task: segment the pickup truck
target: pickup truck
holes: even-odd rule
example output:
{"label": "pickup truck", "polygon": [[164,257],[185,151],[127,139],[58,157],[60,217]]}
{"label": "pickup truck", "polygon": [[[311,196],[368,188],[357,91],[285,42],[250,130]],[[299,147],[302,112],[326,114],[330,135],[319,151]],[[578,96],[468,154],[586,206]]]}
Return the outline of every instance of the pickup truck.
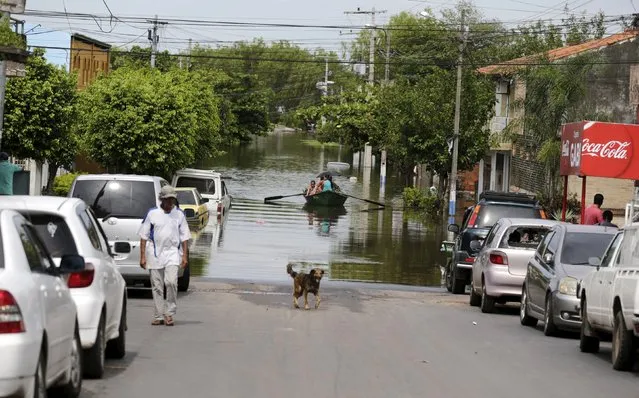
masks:
{"label": "pickup truck", "polygon": [[580,301],[581,326],[580,347],[581,352],[595,353],[599,351],[600,340],[612,340],[612,365],[615,370],[632,370],[636,360],[636,351],[639,346],[639,245],[639,225],[634,224],[626,227],[617,233],[601,257],[591,257],[588,262],[594,269],[578,283],[577,294]]}

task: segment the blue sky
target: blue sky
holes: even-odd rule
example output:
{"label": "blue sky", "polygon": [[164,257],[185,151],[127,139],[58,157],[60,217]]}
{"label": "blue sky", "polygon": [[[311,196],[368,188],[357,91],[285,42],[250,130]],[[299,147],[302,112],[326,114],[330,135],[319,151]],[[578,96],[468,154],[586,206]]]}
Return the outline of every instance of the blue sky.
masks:
{"label": "blue sky", "polygon": [[[345,15],[343,11],[351,11],[357,8],[387,10],[387,13],[378,15],[376,23],[381,24],[387,22],[389,17],[402,11],[417,13],[427,7],[438,13],[442,8],[448,8],[451,2],[443,0],[426,1],[406,0],[384,0],[368,1],[346,0],[256,0],[250,1],[162,0],[62,0],[26,0],[27,10],[40,10],[107,15],[106,3],[115,16],[162,17],[250,22],[310,24],[353,25],[361,26],[370,22],[370,16]],[[250,28],[174,26],[169,24],[160,31],[160,50],[177,51],[186,48],[189,38],[195,43],[210,45],[220,41],[223,46],[230,41],[245,40],[261,36],[267,40],[286,39],[305,46],[322,47],[332,50],[339,50],[340,43],[352,37],[337,30],[318,29]],[[563,10],[566,5],[571,12],[593,14],[601,10],[607,15],[630,15],[639,7],[639,0],[571,0],[560,2],[556,0],[475,0],[474,4],[488,17],[498,19],[509,24],[521,23],[535,19],[550,19],[558,22],[564,15]],[[70,32],[77,32],[117,46],[127,47],[133,44],[148,45],[145,25],[132,26],[116,22],[114,26],[105,21],[102,25],[92,20],[58,19],[13,15],[26,21],[25,31],[34,28],[28,35],[28,45],[69,47]],[[47,57],[54,63],[67,65],[68,52],[64,50],[47,50]],[[610,25],[610,33],[621,30],[617,25]]]}

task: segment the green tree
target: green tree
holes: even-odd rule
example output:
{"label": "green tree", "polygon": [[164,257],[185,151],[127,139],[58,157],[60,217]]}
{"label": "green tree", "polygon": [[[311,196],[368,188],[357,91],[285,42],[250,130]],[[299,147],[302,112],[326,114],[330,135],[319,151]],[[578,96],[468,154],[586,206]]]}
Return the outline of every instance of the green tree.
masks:
{"label": "green tree", "polygon": [[98,80],[81,94],[79,126],[85,149],[89,156],[113,172],[139,173],[159,175],[169,178],[176,170],[193,164],[198,157],[216,155],[221,138],[219,132],[220,124],[217,98],[211,89],[199,75],[177,70],[163,73],[156,69],[139,69],[123,67]]}
{"label": "green tree", "polygon": [[35,49],[27,61],[25,77],[10,79],[7,84],[4,123],[3,149],[19,158],[29,158],[41,163],[48,162],[49,170],[49,177],[46,190],[51,191],[54,178],[59,167],[69,167],[73,162],[77,147],[72,128],[75,117],[75,107],[77,96],[76,88],[77,84],[76,76],[68,73],[63,69],[47,62],[44,57],[44,50]]}
{"label": "green tree", "polygon": [[[114,70],[124,67],[135,68],[150,68],[151,52],[151,48],[136,45],[127,50],[114,49],[111,53],[111,68]],[[166,50],[156,53],[156,68],[164,72],[179,67],[179,58],[171,54]]]}

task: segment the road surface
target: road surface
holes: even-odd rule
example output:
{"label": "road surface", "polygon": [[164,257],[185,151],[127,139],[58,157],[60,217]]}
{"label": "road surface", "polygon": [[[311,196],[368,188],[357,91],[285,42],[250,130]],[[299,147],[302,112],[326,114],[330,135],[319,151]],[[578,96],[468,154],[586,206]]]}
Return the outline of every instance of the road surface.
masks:
{"label": "road surface", "polygon": [[353,285],[332,287],[324,283],[321,309],[308,311],[291,309],[290,286],[235,285],[228,283],[195,281],[190,292],[179,297],[175,327],[151,327],[152,302],[146,294],[130,292],[129,311],[128,351],[125,361],[107,361],[107,371],[103,380],[85,380],[82,397],[136,398],[267,397],[476,397],[505,398],[639,396],[637,372],[621,373],[611,369],[609,344],[605,342],[599,355],[580,354],[576,337],[545,338],[540,329],[520,327],[516,308],[505,309],[496,314],[487,315],[467,305],[468,296],[454,296],[438,290],[404,290],[368,289]]}

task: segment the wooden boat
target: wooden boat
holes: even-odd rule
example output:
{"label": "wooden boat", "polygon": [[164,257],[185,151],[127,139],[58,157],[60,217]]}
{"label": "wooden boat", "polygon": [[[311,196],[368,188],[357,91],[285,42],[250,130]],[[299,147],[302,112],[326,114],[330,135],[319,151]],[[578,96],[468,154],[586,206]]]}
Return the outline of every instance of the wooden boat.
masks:
{"label": "wooden boat", "polygon": [[343,206],[348,197],[345,195],[337,192],[331,191],[325,191],[309,196],[305,196],[306,203],[309,205],[314,206],[339,207]]}

